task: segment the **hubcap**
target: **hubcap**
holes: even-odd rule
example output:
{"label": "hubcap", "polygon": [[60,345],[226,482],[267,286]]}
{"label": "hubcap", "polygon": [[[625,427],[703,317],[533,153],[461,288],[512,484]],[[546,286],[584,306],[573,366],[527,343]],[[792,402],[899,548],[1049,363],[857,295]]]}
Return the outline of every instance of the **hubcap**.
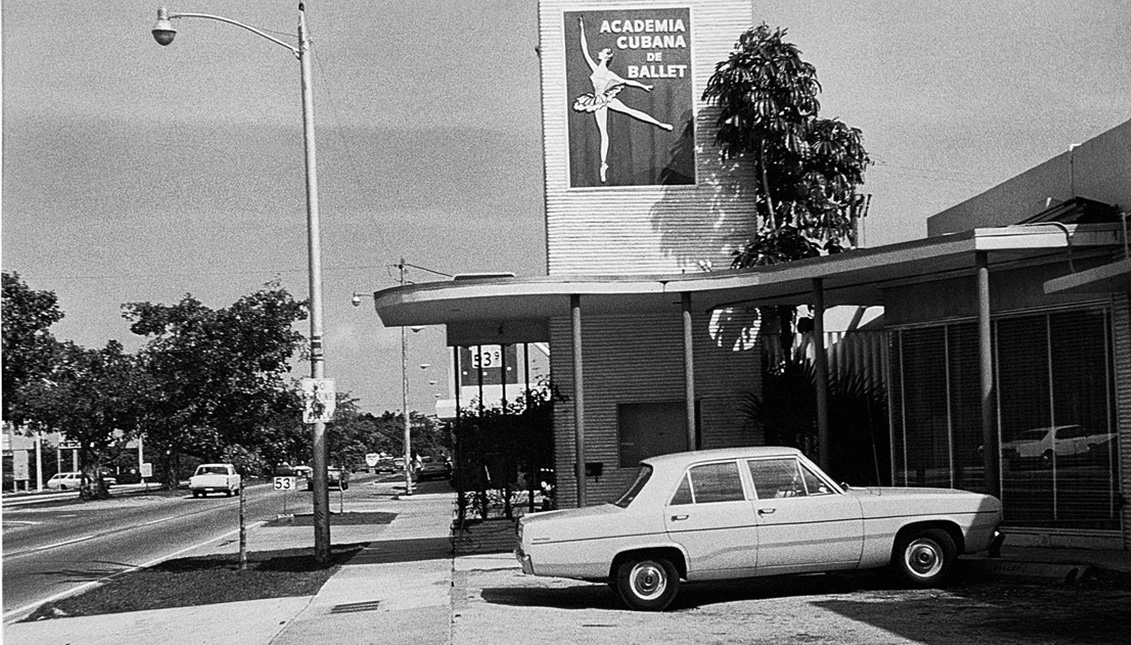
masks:
{"label": "hubcap", "polygon": [[943,559],[938,545],[931,540],[919,539],[909,544],[905,552],[905,560],[911,572],[920,577],[929,577],[935,575],[942,569]]}
{"label": "hubcap", "polygon": [[630,573],[630,581],[632,588],[636,595],[643,599],[650,599],[661,595],[666,587],[666,572],[654,562],[643,562],[635,565]]}

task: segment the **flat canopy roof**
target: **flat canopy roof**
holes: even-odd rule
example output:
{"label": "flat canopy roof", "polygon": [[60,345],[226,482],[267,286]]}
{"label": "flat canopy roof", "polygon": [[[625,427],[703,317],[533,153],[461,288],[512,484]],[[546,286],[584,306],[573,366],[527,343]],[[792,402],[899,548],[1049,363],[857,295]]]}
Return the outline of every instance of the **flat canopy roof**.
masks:
{"label": "flat canopy roof", "polygon": [[684,293],[690,294],[693,310],[706,311],[733,305],[757,306],[811,303],[815,279],[822,279],[826,306],[883,304],[882,289],[895,283],[970,273],[975,267],[975,252],[986,252],[992,265],[1070,254],[1075,249],[1118,245],[1123,242],[1117,226],[1044,224],[979,229],[879,247],[862,249],[766,267],[688,274],[612,276],[586,275],[457,279],[395,287],[374,292],[374,306],[384,326],[402,326],[541,319],[569,315],[571,296],[578,296],[585,315],[678,311]]}

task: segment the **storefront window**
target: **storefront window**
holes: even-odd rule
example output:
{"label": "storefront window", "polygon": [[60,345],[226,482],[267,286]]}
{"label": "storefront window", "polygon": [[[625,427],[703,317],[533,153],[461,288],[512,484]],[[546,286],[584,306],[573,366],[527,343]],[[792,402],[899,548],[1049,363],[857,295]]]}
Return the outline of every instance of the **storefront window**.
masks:
{"label": "storefront window", "polygon": [[[1118,530],[1117,469],[1109,316],[1102,308],[999,318],[994,323],[995,379],[1002,493],[1006,524],[1015,526]],[[894,331],[893,337],[893,439],[897,484],[953,487],[982,491],[984,483],[976,326],[970,322]]]}

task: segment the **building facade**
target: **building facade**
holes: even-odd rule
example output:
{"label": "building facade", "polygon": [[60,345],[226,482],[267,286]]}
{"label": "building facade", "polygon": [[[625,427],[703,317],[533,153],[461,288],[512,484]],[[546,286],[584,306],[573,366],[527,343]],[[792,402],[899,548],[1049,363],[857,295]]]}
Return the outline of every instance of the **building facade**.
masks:
{"label": "building facade", "polygon": [[[758,338],[721,334],[723,320],[751,323],[760,306],[809,305],[820,322],[827,306],[883,306],[886,352],[869,352],[885,362],[891,417],[891,480],[898,485],[961,487],[1001,495],[1008,525],[1017,540],[1131,548],[1131,464],[1131,260],[1127,255],[1126,206],[1131,200],[1131,121],[929,220],[928,238],[755,269],[701,271],[704,266],[726,267],[752,206],[743,168],[721,163],[712,139],[715,119],[700,99],[707,78],[752,19],[750,2],[722,1],[588,3],[542,0],[540,11],[546,199],[547,276],[487,278],[393,288],[375,293],[376,309],[385,325],[446,324],[451,345],[549,343],[551,377],[564,399],[555,404],[554,433],[559,506],[603,503],[619,489],[640,457],[679,450],[762,443],[763,435],[737,409],[744,396],[761,392]],[[834,370],[842,345],[829,351]],[[824,356],[824,333],[814,351]]]}

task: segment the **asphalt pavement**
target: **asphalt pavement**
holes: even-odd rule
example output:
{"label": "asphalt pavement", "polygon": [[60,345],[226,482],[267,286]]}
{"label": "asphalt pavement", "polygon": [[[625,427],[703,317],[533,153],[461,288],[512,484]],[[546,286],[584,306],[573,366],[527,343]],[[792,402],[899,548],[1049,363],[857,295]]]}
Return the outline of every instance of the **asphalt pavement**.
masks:
{"label": "asphalt pavement", "polygon": [[[389,524],[334,525],[332,529],[333,545],[368,543],[367,547],[342,566],[315,595],[85,617],[70,617],[4,625],[3,642],[9,645],[102,645],[169,640],[184,644],[299,645],[327,642],[343,645],[366,643],[432,645],[482,641],[458,625],[472,626],[469,600],[462,591],[470,571],[518,581],[522,575],[511,554],[452,556],[449,533],[454,507],[454,492],[399,495],[387,484],[387,494],[375,494],[351,503],[351,512],[396,513]],[[1124,582],[1131,580],[1131,552],[1060,549],[1011,548],[1007,545],[1000,560],[976,560],[973,565],[990,576],[1062,583],[1097,575],[1117,576]],[[248,536],[250,551],[268,551],[312,546],[312,527],[267,524],[256,527]],[[229,539],[209,546],[208,553],[234,553],[237,545]],[[611,609],[620,611],[609,591],[597,587],[591,594],[607,594]]]}

